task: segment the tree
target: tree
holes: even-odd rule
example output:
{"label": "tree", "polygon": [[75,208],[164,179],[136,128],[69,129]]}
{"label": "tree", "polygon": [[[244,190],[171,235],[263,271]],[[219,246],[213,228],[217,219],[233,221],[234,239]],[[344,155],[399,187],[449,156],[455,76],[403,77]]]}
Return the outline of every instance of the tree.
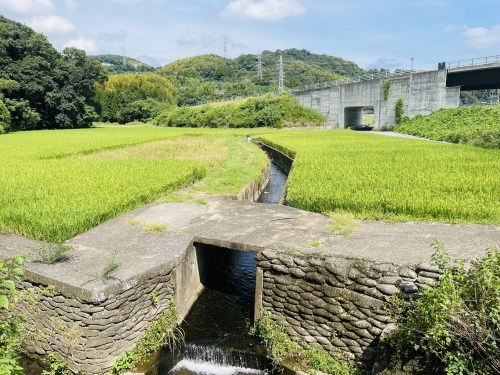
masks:
{"label": "tree", "polygon": [[141,121],[153,114],[158,113],[167,107],[176,105],[176,91],[170,80],[155,73],[135,73],[133,74],[123,74],[110,76],[109,80],[103,83],[97,85],[97,90],[95,96],[95,101],[102,120],[123,123],[136,120]]}
{"label": "tree", "polygon": [[33,31],[29,27],[0,16],[0,91],[5,97],[4,102],[11,115],[11,130],[18,130],[87,127],[91,125],[92,118],[89,106],[93,106],[94,88],[94,82],[103,82],[107,76],[101,64],[87,58],[84,51],[73,48],[65,49],[62,54],[58,53],[49,42],[46,37]]}

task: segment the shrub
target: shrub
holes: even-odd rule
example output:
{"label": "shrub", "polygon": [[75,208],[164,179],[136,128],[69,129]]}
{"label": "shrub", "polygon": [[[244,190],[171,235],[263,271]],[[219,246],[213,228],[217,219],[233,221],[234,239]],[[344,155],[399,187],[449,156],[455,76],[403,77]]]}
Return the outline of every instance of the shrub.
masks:
{"label": "shrub", "polygon": [[485,148],[500,148],[500,105],[488,106],[465,107],[450,109],[443,109],[436,111],[429,115],[425,116],[417,115],[411,120],[406,117],[402,118],[402,120],[395,130],[396,132],[408,134],[435,140],[456,143],[462,143]]}
{"label": "shrub", "polygon": [[269,94],[263,97],[247,99],[243,101],[230,102],[223,104],[213,104],[191,107],[183,107],[169,111],[165,111],[154,120],[155,125],[179,127],[207,127],[220,128],[231,127],[235,128],[250,127],[269,127],[323,125],[326,121],[321,115],[312,110],[304,108],[292,97],[287,94],[273,95]]}
{"label": "shrub", "polygon": [[403,105],[403,100],[400,98],[396,100],[395,107],[395,123],[397,124],[401,123],[401,122],[403,118],[403,110],[404,112]]}
{"label": "shrub", "polygon": [[20,347],[19,335],[21,330],[22,318],[19,316],[10,308],[12,296],[16,292],[15,280],[23,276],[24,272],[20,267],[24,264],[25,258],[18,255],[15,259],[0,260],[0,354],[0,374],[4,375],[19,375],[23,374],[23,370],[18,363],[18,355]]}
{"label": "shrub", "polygon": [[11,119],[10,114],[7,108],[3,102],[0,96],[0,134],[1,134],[9,130],[10,126]]}
{"label": "shrub", "polygon": [[342,362],[337,358],[329,354],[321,348],[311,347],[304,343],[300,345],[296,342],[292,340],[285,330],[282,324],[273,320],[270,314],[267,310],[263,310],[259,319],[256,324],[256,334],[263,342],[267,350],[267,354],[277,368],[287,360],[292,359],[305,371],[312,370],[313,372],[320,371],[330,374],[339,375],[350,375],[359,374],[358,370],[348,361]]}
{"label": "shrub", "polygon": [[392,339],[392,343],[398,355],[416,352],[434,359],[446,374],[475,374],[482,375],[500,373],[500,359],[498,355],[498,345],[500,337],[500,251],[495,248],[488,249],[484,258],[473,261],[468,267],[460,259],[451,259],[443,250],[441,244],[437,241],[433,259],[443,273],[436,287],[425,289],[420,298],[413,303],[410,302],[399,318],[399,327]]}

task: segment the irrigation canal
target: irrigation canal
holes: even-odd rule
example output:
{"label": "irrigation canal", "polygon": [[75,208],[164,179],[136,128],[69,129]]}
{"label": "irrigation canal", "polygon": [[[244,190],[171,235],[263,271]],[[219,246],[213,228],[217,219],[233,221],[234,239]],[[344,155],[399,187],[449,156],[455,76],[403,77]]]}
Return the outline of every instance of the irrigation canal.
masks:
{"label": "irrigation canal", "polygon": [[[267,374],[273,370],[270,363],[265,356],[265,351],[257,338],[249,334],[253,321],[256,271],[255,252],[233,250],[207,245],[196,245],[197,257],[204,266],[200,274],[205,289],[194,304],[181,326],[185,334],[185,344],[173,354],[164,354],[154,373],[160,375],[224,375]],[[270,181],[259,199],[260,203],[279,204],[288,177],[275,163],[271,163]]]}

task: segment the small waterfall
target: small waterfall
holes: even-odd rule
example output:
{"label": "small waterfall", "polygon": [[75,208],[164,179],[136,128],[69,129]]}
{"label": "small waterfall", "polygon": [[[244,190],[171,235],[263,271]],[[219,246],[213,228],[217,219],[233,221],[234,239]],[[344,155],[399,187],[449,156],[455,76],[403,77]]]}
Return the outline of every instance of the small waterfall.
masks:
{"label": "small waterfall", "polygon": [[262,356],[252,353],[222,348],[214,346],[207,346],[195,344],[186,344],[178,354],[175,366],[167,373],[170,375],[202,375],[225,375],[264,374],[268,373],[264,369],[268,367],[268,361]]}

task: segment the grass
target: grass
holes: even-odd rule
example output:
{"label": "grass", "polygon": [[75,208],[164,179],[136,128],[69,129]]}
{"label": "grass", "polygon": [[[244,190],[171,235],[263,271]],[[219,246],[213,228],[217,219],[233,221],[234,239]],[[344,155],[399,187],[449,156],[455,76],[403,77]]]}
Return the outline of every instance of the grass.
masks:
{"label": "grass", "polygon": [[404,133],[434,140],[466,144],[487,148],[500,148],[500,105],[495,105],[491,106],[485,106],[465,107],[450,109],[442,109],[426,116],[417,116],[411,120],[407,118],[399,125],[395,129],[396,132]]}
{"label": "grass", "polygon": [[[265,158],[261,150],[246,143],[244,131],[222,131],[203,129],[167,129],[150,127],[121,128],[120,127],[93,129],[21,132],[0,136],[0,229],[53,243],[60,243],[105,221],[127,211],[157,199],[170,192],[189,185],[214,173],[215,177],[202,182],[211,193],[234,194],[258,174],[265,164]],[[220,172],[220,168],[235,164],[239,157],[239,168],[231,168],[229,173]]]}
{"label": "grass", "polygon": [[338,211],[332,212],[327,215],[331,218],[330,227],[331,230],[334,234],[343,236],[347,236],[355,231],[359,224],[359,221],[355,219],[355,217],[353,213],[342,210]]}
{"label": "grass", "polygon": [[500,224],[500,186],[498,178],[500,171],[500,151],[461,145],[451,145],[415,140],[379,136],[344,130],[326,131],[293,131],[269,133],[263,136],[264,141],[296,157],[287,185],[287,203],[292,206],[315,212],[327,213],[340,210],[352,212],[359,218],[370,219],[437,221],[465,223]]}

